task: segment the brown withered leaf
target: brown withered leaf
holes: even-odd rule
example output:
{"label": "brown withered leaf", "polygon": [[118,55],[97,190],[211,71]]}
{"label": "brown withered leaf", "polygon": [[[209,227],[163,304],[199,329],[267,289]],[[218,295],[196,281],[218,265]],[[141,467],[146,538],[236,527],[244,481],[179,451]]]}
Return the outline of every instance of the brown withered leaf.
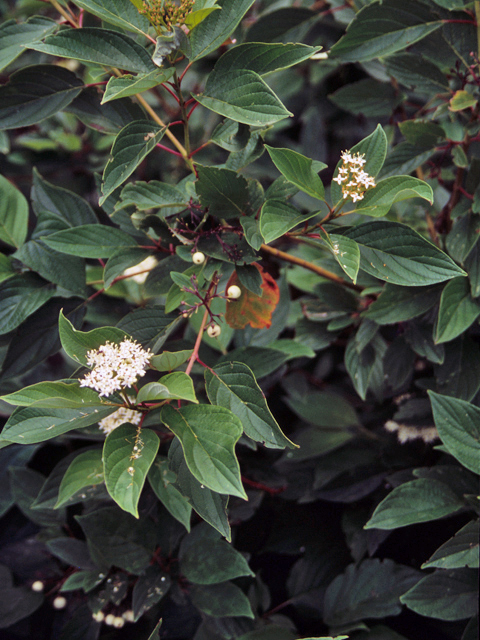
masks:
{"label": "brown withered leaf", "polygon": [[248,323],[254,328],[269,328],[271,324],[272,315],[279,301],[280,293],[278,285],[271,275],[263,271],[262,267],[256,263],[252,263],[259,271],[263,281],[261,286],[262,292],[261,297],[255,294],[244,287],[240,282],[235,270],[227,283],[226,292],[232,284],[238,286],[241,290],[241,295],[238,299],[228,301],[225,319],[228,325],[235,329],[243,329]]}

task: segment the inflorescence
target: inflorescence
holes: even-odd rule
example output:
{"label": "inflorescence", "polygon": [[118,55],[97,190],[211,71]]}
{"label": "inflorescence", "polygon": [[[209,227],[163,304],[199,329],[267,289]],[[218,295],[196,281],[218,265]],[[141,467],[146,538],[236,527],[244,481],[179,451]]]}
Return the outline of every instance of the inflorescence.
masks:
{"label": "inflorescence", "polygon": [[125,407],[120,407],[117,411],[99,421],[98,426],[106,435],[110,434],[113,430],[127,422],[137,426],[140,422],[142,417],[142,413],[138,411]]}
{"label": "inflorescence", "polygon": [[150,23],[156,27],[166,27],[170,32],[175,25],[183,25],[187,16],[192,12],[194,6],[195,0],[182,0],[178,3],[173,0],[144,0],[143,7],[139,12],[146,16]]}
{"label": "inflorescence", "polygon": [[365,191],[370,188],[376,186],[375,180],[362,168],[366,161],[363,154],[351,154],[347,152],[343,152],[341,156],[343,164],[338,170],[338,176],[332,179],[339,184],[342,188],[343,199],[351,198],[355,202],[363,199]]}
{"label": "inflorescence", "polygon": [[100,396],[108,396],[117,391],[130,387],[137,382],[138,378],[144,375],[152,354],[149,349],[144,350],[141,345],[130,339],[125,339],[119,345],[108,342],[97,349],[91,350],[87,353],[87,365],[94,368],[80,382],[80,386],[92,388],[98,392]]}

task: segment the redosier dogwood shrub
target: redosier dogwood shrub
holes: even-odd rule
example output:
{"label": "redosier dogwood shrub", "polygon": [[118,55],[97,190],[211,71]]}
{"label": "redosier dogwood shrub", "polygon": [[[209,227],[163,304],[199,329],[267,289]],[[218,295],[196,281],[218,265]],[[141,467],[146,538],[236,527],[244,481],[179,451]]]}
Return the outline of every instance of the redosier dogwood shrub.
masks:
{"label": "redosier dogwood shrub", "polygon": [[0,627],[5,640],[29,639],[314,640],[328,636],[356,640],[473,640],[477,638],[478,480],[480,469],[480,60],[480,1],[457,0],[0,0],[0,370],[0,418]]}

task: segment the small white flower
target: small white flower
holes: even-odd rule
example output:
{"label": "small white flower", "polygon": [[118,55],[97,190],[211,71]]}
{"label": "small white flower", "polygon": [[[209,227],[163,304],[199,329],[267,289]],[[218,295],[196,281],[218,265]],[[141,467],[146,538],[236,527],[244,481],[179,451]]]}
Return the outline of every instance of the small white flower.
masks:
{"label": "small white flower", "polygon": [[80,383],[81,387],[90,387],[97,391],[100,396],[108,396],[116,391],[130,387],[137,382],[138,378],[144,375],[150,359],[153,354],[148,350],[144,350],[141,345],[130,339],[125,339],[119,345],[108,342],[100,347],[87,353],[87,363],[92,369]]}
{"label": "small white flower", "polygon": [[117,411],[99,421],[98,426],[107,435],[116,428],[127,422],[138,426],[142,416],[141,412],[121,406]]}
{"label": "small white flower", "polygon": [[339,168],[337,177],[333,179],[337,183],[342,186],[342,194],[344,199],[351,198],[354,203],[363,199],[365,191],[371,187],[376,187],[374,178],[365,171],[362,168],[366,161],[363,154],[350,154],[344,151],[341,156],[344,165]]}
{"label": "small white flower", "polygon": [[156,258],[152,256],[148,256],[148,257],[138,264],[132,267],[126,269],[123,273],[124,276],[131,276],[132,280],[140,284],[144,283],[147,277],[150,270],[154,268],[157,264]]}

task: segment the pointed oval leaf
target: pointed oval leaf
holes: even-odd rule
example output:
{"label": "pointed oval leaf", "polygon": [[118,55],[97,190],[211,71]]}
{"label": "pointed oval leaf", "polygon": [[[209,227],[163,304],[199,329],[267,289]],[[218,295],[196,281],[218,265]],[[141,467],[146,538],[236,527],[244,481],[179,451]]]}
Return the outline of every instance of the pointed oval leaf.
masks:
{"label": "pointed oval leaf", "polygon": [[[100,0],[79,0],[74,2],[79,7],[100,18],[105,22],[129,31],[142,34],[147,36],[150,26],[149,21],[137,10],[129,0],[108,0],[108,2]],[[141,0],[139,8],[142,8]]]}
{"label": "pointed oval leaf", "polygon": [[45,441],[75,429],[79,429],[96,423],[116,410],[115,406],[102,408],[101,404],[97,407],[87,407],[82,410],[76,409],[47,409],[32,407],[22,407],[15,410],[8,420],[1,434],[0,439],[23,444],[30,444]]}
{"label": "pointed oval leaf", "polygon": [[0,175],[0,240],[11,246],[18,248],[23,244],[26,238],[28,227],[28,204],[26,199],[20,191],[10,182],[4,177]]}
{"label": "pointed oval leaf", "polygon": [[158,85],[168,80],[174,73],[174,68],[168,69],[157,69],[147,74],[134,76],[130,75],[125,75],[121,77],[111,77],[107,84],[101,103],[102,104],[118,99],[141,93]]}
{"label": "pointed oval leaf", "polygon": [[225,362],[205,371],[206,388],[207,394],[211,403],[229,409],[240,418],[245,432],[249,437],[258,442],[262,442],[266,447],[275,448],[295,448],[296,445],[285,436],[269,410],[264,396],[254,377],[253,373],[246,364],[235,362]]}
{"label": "pointed oval leaf", "polygon": [[465,567],[478,569],[479,565],[479,547],[480,543],[479,532],[479,521],[477,520],[468,523],[449,540],[438,549],[427,562],[423,563],[422,568],[434,567],[444,569],[461,568]]}
{"label": "pointed oval leaf", "polygon": [[185,350],[174,352],[165,351],[157,356],[153,356],[150,361],[150,366],[157,371],[161,372],[166,371],[172,371],[182,365],[190,358],[193,353],[193,349]]}
{"label": "pointed oval leaf", "polygon": [[146,571],[140,576],[134,586],[132,594],[132,605],[134,616],[134,623],[148,610],[161,600],[166,594],[170,588],[171,584],[171,579],[169,574],[161,570],[159,566],[155,564],[146,569]]}
{"label": "pointed oval leaf", "polygon": [[72,380],[64,381],[49,381],[41,382],[28,386],[21,390],[0,397],[3,401],[16,406],[28,406],[35,405],[36,407],[51,408],[79,408],[87,406],[93,406],[98,407],[101,403],[97,392],[92,389],[84,387],[80,387],[78,381]]}
{"label": "pointed oval leaf", "polygon": [[209,208],[209,213],[218,217],[227,219],[244,215],[248,210],[248,204],[250,196],[246,179],[242,176],[233,171],[226,169],[211,167],[206,167],[197,165],[198,179],[195,184],[195,188],[202,205]]}
{"label": "pointed oval leaf", "polygon": [[76,493],[85,488],[97,485],[104,482],[104,478],[102,454],[101,449],[92,449],[94,450],[85,451],[76,456],[68,468],[61,482],[55,507],[58,508],[66,504]]}
{"label": "pointed oval leaf", "polygon": [[48,18],[40,16],[34,16],[22,23],[18,23],[13,20],[9,20],[0,26],[0,71],[6,67],[22,53],[25,51],[26,44],[40,40],[47,35],[57,30],[58,26],[56,22]]}
{"label": "pointed oval leaf", "polygon": [[346,274],[356,283],[357,278],[360,265],[360,250],[358,244],[350,238],[336,234],[330,234],[329,237],[333,254],[336,260]]}
{"label": "pointed oval leaf", "polygon": [[144,387],[141,388],[137,396],[137,402],[148,402],[160,400],[171,399],[187,400],[191,402],[198,403],[195,393],[192,378],[184,372],[173,372],[160,378],[158,382],[147,383]]}
{"label": "pointed oval leaf", "polygon": [[41,239],[51,248],[59,252],[86,258],[108,258],[115,253],[118,249],[136,246],[135,240],[131,236],[120,229],[114,227],[94,225],[84,225],[70,229],[65,229],[44,237]]}
{"label": "pointed oval leaf", "polygon": [[80,29],[66,29],[45,39],[43,43],[35,43],[28,45],[31,49],[55,56],[78,60],[84,62],[124,69],[135,73],[146,74],[157,69],[147,51],[128,36],[118,32],[106,29],[91,27],[84,27]]}
{"label": "pointed oval leaf", "polygon": [[290,230],[295,227],[318,215],[318,211],[307,214],[302,214],[293,206],[283,200],[269,199],[263,204],[260,216],[259,228],[266,244],[282,236]]}
{"label": "pointed oval leaf", "polygon": [[129,177],[144,158],[153,150],[164,134],[165,128],[146,120],[136,120],[126,125],[117,136],[111,150],[111,157],[104,170],[102,188],[103,195],[99,201],[100,207],[105,201],[109,195]]}
{"label": "pointed oval leaf", "polygon": [[243,431],[242,425],[238,417],[225,408],[206,405],[190,405],[177,410],[168,404],[162,409],[161,419],[165,424],[180,440],[188,467],[197,480],[214,491],[235,495],[246,498],[240,477],[240,471],[234,448]]}
{"label": "pointed oval leaf", "polygon": [[122,509],[138,518],[138,502],[149,470],[156,456],[160,443],[157,434],[149,429],[140,429],[130,424],[125,424],[116,428],[107,436],[103,450],[104,473],[106,486],[109,494]]}
{"label": "pointed oval leaf", "polygon": [[435,425],[442,441],[450,453],[466,467],[475,473],[480,475],[480,409],[466,401],[442,395],[429,391]]}
{"label": "pointed oval leaf", "polygon": [[208,615],[221,618],[242,616],[250,618],[255,618],[248,598],[238,586],[230,582],[210,585],[193,585],[191,591],[192,600],[195,606]]}
{"label": "pointed oval leaf", "polygon": [[82,81],[73,73],[61,67],[47,64],[26,67],[12,74],[7,84],[0,87],[0,129],[12,129],[28,126],[42,121],[63,109],[78,96],[83,86]]}
{"label": "pointed oval leaf", "polygon": [[364,62],[379,57],[387,56],[404,49],[441,27],[442,21],[437,19],[426,6],[414,0],[406,0],[399,5],[396,0],[387,0],[381,4],[376,3],[363,7],[356,15],[354,20],[350,24],[345,35],[331,48],[331,55],[340,58],[345,61],[358,62]]}
{"label": "pointed oval leaf", "polygon": [[148,480],[155,494],[172,516],[182,523],[189,532],[190,530],[190,524],[192,508],[187,498],[185,498],[175,485],[177,475],[169,469],[168,459],[158,456],[148,472]]}
{"label": "pointed oval leaf", "polygon": [[460,335],[470,327],[480,314],[480,305],[472,298],[468,278],[458,277],[449,281],[445,287],[441,295],[437,321],[435,329],[435,343],[438,344],[450,341]]}
{"label": "pointed oval leaf", "polygon": [[245,42],[232,48],[222,55],[215,65],[216,71],[235,72],[240,69],[248,69],[262,75],[290,67],[306,60],[320,51],[322,47],[312,47],[297,43],[281,43]]}
{"label": "pointed oval leaf", "polygon": [[314,170],[313,165],[313,160],[304,156],[297,152],[284,148],[275,148],[265,145],[266,148],[273,162],[277,168],[287,180],[309,195],[320,200],[324,201],[324,189],[322,181],[317,174],[318,169]]}
{"label": "pointed oval leaf", "polygon": [[360,204],[356,206],[355,212],[364,215],[368,215],[374,217],[380,217],[386,215],[394,203],[411,198],[419,197],[433,203],[433,192],[431,187],[423,181],[410,176],[393,176],[395,177],[386,178],[378,182],[375,188],[368,190]]}
{"label": "pointed oval leaf", "polygon": [[365,526],[365,529],[394,529],[416,523],[434,520],[456,512],[464,506],[464,502],[444,483],[428,478],[421,478],[404,483],[397,487],[378,505],[373,514]]}
{"label": "pointed oval leaf", "polygon": [[255,126],[264,126],[272,124],[292,115],[259,75],[252,71],[246,70],[238,70],[235,74],[213,71],[208,78],[204,92],[195,96],[198,102],[214,112],[239,122]]}
{"label": "pointed oval leaf", "polygon": [[16,328],[34,312],[47,302],[55,293],[55,290],[52,285],[34,274],[28,272],[21,275],[16,275],[9,278],[0,284],[0,335],[4,335]]}
{"label": "pointed oval leaf", "polygon": [[344,235],[354,240],[360,246],[361,260],[360,267],[369,274],[395,284],[409,286],[424,286],[447,280],[466,273],[452,261],[450,257],[408,226],[398,223],[386,221],[372,221],[348,229]]}

